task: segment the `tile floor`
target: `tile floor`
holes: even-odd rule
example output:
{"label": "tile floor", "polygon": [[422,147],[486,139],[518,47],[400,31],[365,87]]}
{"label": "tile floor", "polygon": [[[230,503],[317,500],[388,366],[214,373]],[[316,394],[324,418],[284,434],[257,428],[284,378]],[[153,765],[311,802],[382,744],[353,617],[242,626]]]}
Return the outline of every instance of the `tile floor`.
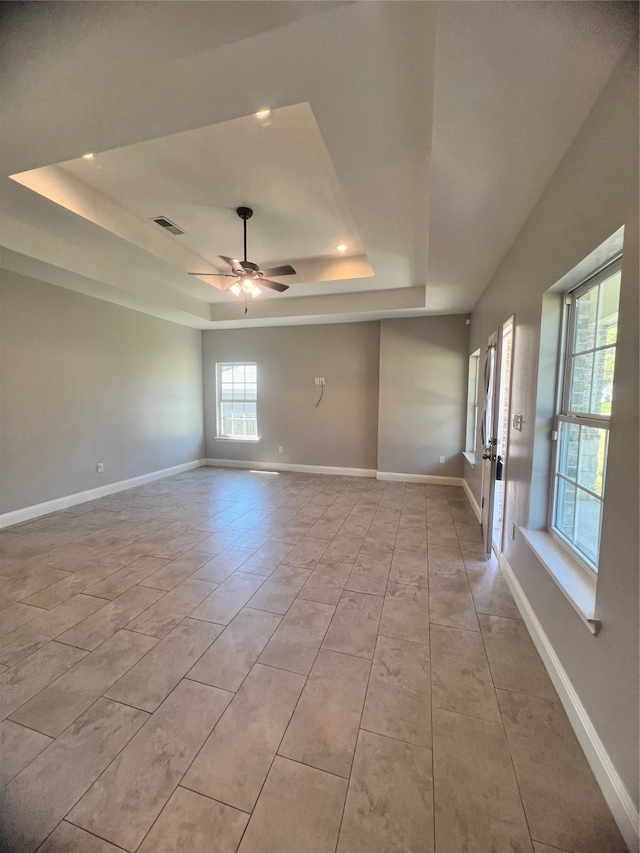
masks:
{"label": "tile floor", "polygon": [[4,850],[14,853],[115,853],[120,850],[144,853],[357,853],[617,853],[626,849],[499,571],[482,559],[478,526],[461,489],[346,478],[202,468],[26,523],[0,534],[0,699]]}

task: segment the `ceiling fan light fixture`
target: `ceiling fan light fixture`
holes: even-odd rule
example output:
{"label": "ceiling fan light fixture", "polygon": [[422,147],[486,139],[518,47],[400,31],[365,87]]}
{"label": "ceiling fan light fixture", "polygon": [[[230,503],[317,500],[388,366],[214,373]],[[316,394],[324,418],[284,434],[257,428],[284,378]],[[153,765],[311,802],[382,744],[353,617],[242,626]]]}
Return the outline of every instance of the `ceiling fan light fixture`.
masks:
{"label": "ceiling fan light fixture", "polygon": [[254,285],[252,290],[251,293],[251,297],[253,298],[257,298],[261,293],[262,292],[260,288],[256,285]]}
{"label": "ceiling fan light fixture", "polygon": [[346,244],[340,244],[335,248],[340,252],[345,252],[347,249],[348,248]]}
{"label": "ceiling fan light fixture", "polygon": [[236,282],[230,288],[230,292],[232,292],[235,296],[239,296],[242,291],[240,284]]}
{"label": "ceiling fan light fixture", "polygon": [[243,278],[241,285],[242,290],[247,293],[251,293],[254,287],[253,279],[248,278]]}

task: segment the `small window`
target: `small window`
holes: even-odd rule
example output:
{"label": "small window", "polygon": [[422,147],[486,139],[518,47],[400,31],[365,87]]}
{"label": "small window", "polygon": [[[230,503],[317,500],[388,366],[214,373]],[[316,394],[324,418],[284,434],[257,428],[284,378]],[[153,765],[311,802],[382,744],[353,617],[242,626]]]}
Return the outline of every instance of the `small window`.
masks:
{"label": "small window", "polygon": [[217,434],[219,438],[238,440],[257,440],[257,368],[255,363],[217,363]]}
{"label": "small window", "polygon": [[478,422],[478,373],[480,354],[479,348],[469,357],[468,380],[466,434],[465,450],[469,453],[475,453]]}
{"label": "small window", "polygon": [[551,529],[593,571],[597,573],[606,471],[617,335],[621,265],[619,259],[566,295],[565,356],[561,372],[559,393],[560,401],[555,428],[557,437],[554,468],[554,488],[550,524]]}

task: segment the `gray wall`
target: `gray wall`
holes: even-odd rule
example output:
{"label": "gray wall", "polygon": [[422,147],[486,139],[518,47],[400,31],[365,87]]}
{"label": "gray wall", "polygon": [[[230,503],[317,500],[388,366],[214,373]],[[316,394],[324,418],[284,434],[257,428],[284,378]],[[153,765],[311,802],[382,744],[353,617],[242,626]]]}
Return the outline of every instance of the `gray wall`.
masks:
{"label": "gray wall", "polygon": [[[472,314],[470,352],[485,345],[492,330],[514,313],[515,317],[512,412],[525,415],[522,433],[511,430],[506,499],[506,525],[540,526],[539,495],[531,489],[536,429],[536,388],[543,293],[624,224],[625,228],[618,352],[616,363],[596,614],[603,626],[600,635],[592,637],[541,564],[537,561],[520,535],[506,544],[506,556],[632,798],[638,805],[638,573],[639,559],[638,534],[638,80],[637,44],[608,84],[506,258]],[[467,465],[465,476],[479,499],[479,478]]]}
{"label": "gray wall", "polygon": [[[202,458],[202,375],[201,332],[3,270],[1,287],[0,352],[0,469],[2,473],[0,511],[5,512]],[[96,473],[96,463],[104,462],[104,474]]]}
{"label": "gray wall", "polygon": [[[379,322],[203,331],[205,454],[207,458],[229,459],[272,463],[276,462],[367,469],[376,469],[377,445],[379,343]],[[215,364],[229,361],[257,362],[258,368],[258,442],[238,442],[216,439]],[[326,381],[323,399],[319,407],[315,408],[320,389],[314,385],[314,377],[324,377]],[[284,446],[283,454],[278,453],[278,445]]]}
{"label": "gray wall", "polygon": [[[378,437],[378,467],[379,471],[461,477],[463,472],[462,450],[464,446],[469,335],[468,328],[465,324],[466,315],[381,320],[380,359],[380,395]],[[445,456],[445,464],[438,463],[440,455]]]}

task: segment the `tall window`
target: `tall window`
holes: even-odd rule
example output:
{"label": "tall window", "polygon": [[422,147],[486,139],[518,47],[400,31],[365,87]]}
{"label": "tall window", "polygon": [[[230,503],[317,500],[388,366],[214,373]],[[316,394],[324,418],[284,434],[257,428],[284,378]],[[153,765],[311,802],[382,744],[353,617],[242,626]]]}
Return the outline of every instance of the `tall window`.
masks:
{"label": "tall window", "polygon": [[217,363],[217,437],[239,440],[257,440],[257,369],[255,363]]}
{"label": "tall window", "polygon": [[597,572],[606,469],[617,336],[619,295],[621,276],[619,259],[582,284],[567,295],[565,357],[560,379],[560,406],[556,421],[557,444],[555,457],[554,492],[550,529],[575,551],[588,568]]}
{"label": "tall window", "polygon": [[465,450],[470,453],[475,452],[478,421],[478,370],[480,354],[479,348],[469,357],[468,380],[467,407],[466,434]]}

